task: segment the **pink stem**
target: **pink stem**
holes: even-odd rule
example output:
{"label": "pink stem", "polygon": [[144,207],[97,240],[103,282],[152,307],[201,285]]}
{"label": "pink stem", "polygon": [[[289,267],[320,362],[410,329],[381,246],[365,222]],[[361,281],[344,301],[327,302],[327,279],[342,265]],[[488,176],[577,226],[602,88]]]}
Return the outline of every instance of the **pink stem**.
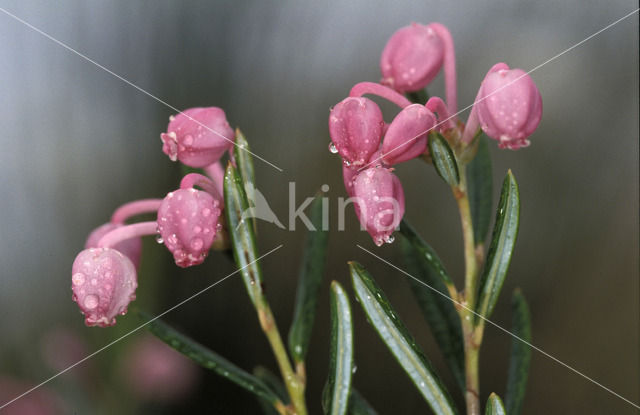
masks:
{"label": "pink stem", "polygon": [[360,97],[366,94],[376,95],[386,99],[402,108],[404,108],[412,104],[407,98],[394,90],[378,83],[368,82],[362,82],[355,85],[351,90],[349,94],[350,97]]}
{"label": "pink stem", "polygon": [[113,214],[111,218],[111,223],[118,224],[122,224],[131,217],[139,214],[155,212],[159,209],[162,199],[145,199],[127,203],[119,207]]}
{"label": "pink stem", "polygon": [[470,143],[477,133],[480,127],[479,125],[479,121],[476,110],[475,104],[472,108],[470,115],[465,126],[461,140],[464,143]]}
{"label": "pink stem", "polygon": [[195,187],[193,186],[198,186],[208,193],[215,197],[219,196],[218,195],[218,191],[214,183],[207,177],[203,175],[196,173],[189,173],[182,178],[180,185],[180,189],[187,189]]}
{"label": "pink stem", "polygon": [[454,124],[452,120],[453,117],[450,117],[449,112],[445,104],[441,98],[437,97],[431,97],[425,105],[426,108],[433,112],[437,113],[439,122],[438,121],[438,125],[444,129],[449,129],[454,127]]}
{"label": "pink stem", "polygon": [[219,195],[223,195],[223,189],[222,185],[224,180],[224,175],[225,173],[221,163],[220,162],[216,162],[204,168],[205,173],[210,177],[217,189]]}
{"label": "pink stem", "polygon": [[98,242],[97,247],[104,248],[112,247],[125,240],[146,235],[155,235],[157,232],[157,221],[149,221],[147,222],[143,222],[130,225],[121,226],[105,234]]}
{"label": "pink stem", "polygon": [[457,111],[457,89],[455,57],[455,51],[453,39],[449,31],[444,25],[437,23],[431,23],[429,26],[439,35],[443,42],[445,47],[444,58],[444,71],[445,79],[446,99],[450,113],[455,115]]}

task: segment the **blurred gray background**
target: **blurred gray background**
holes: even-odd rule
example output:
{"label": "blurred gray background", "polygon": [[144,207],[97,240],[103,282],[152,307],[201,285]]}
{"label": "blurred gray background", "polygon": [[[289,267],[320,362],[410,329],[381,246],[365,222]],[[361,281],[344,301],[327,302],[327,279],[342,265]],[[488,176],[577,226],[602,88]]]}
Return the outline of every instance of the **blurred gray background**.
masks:
{"label": "blurred gray background", "polygon": [[[128,1],[1,1],[2,7],[177,108],[214,105],[224,108],[231,124],[242,128],[256,153],[284,169],[283,174],[256,160],[259,187],[281,219],[287,217],[288,182],[295,181],[299,202],[328,183],[334,221],[338,196],[344,196],[339,159],[328,152],[328,109],[343,98],[355,82],[379,80],[378,59],[385,42],[395,30],[413,21],[445,23],[456,41],[460,107],[471,103],[488,68],[499,60],[527,71],[638,7],[633,1],[475,1],[471,2],[295,1]],[[544,100],[544,116],[529,149],[503,152],[492,142],[496,195],[505,172],[510,167],[520,183],[522,203],[521,226],[515,256],[493,321],[510,326],[509,296],[515,287],[521,287],[532,307],[534,344],[634,402],[639,402],[638,89],[638,18],[636,14],[531,74]],[[85,328],[70,290],[70,266],[90,230],[104,222],[118,205],[133,199],[163,196],[177,185],[181,170],[162,153],[159,137],[172,110],[0,12],[0,214],[0,372],[34,384],[56,373],[43,364],[40,351],[43,335],[57,326],[79,333],[94,351],[139,323],[131,312],[110,329]],[[395,263],[401,263],[396,245],[376,249],[366,233],[358,231],[354,214],[348,213],[348,233],[331,233],[328,270],[310,352],[308,400],[313,413],[319,413],[319,395],[327,373],[328,283],[334,278],[348,285],[346,261],[355,259],[368,266],[451,389],[455,388],[426,325],[413,301],[404,276],[354,247],[357,242]],[[247,369],[259,363],[276,368],[239,278],[233,278],[167,315],[166,319]],[[431,167],[414,160],[398,167],[407,199],[407,217],[436,249],[457,281],[463,270],[461,233],[454,201]],[[524,414],[637,414],[631,406],[535,351]],[[366,322],[359,307],[353,302],[357,328],[355,384],[382,414],[428,413],[428,408]],[[203,266],[183,271],[172,265],[168,252],[151,240],[146,243],[136,305],[157,314],[234,270],[224,256],[214,252]],[[46,385],[61,396],[69,413],[113,413],[119,402],[133,400],[114,367],[127,349],[129,338],[84,364],[95,368],[96,393],[87,396],[73,381],[73,370]],[[304,228],[286,232],[264,222],[259,229],[263,253],[281,243],[285,247],[263,260],[268,292],[283,335],[289,326]],[[244,392],[205,372],[200,385],[189,400],[165,409],[165,413],[253,413],[258,407]],[[482,400],[493,390],[503,396],[511,338],[489,326],[481,357]],[[443,96],[442,76],[428,90]],[[159,413],[145,405],[129,411]]]}

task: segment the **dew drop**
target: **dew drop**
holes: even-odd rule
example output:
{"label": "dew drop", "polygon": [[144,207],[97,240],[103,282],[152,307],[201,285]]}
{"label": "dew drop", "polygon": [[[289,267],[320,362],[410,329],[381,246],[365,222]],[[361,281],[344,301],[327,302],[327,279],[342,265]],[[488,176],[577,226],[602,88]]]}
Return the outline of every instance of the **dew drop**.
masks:
{"label": "dew drop", "polygon": [[202,230],[202,228],[201,227],[196,225],[195,227],[194,225],[193,232],[197,234],[201,232]]}
{"label": "dew drop", "polygon": [[99,281],[95,278],[94,277],[91,281],[91,285],[96,286],[97,286],[98,282]]}
{"label": "dew drop", "polygon": [[202,216],[207,217],[211,214],[211,209],[207,208],[204,208],[201,213],[202,213]]}
{"label": "dew drop", "polygon": [[84,284],[85,282],[85,278],[84,274],[80,273],[77,273],[72,276],[72,283],[75,285],[80,286]]}
{"label": "dew drop", "polygon": [[358,368],[355,364],[352,369],[352,374],[355,374]]}
{"label": "dew drop", "polygon": [[200,250],[203,246],[203,240],[199,238],[195,238],[191,241],[191,245],[190,243],[192,249],[198,251],[196,250]]}
{"label": "dew drop", "polygon": [[164,242],[164,240],[160,234],[157,234],[155,238],[156,242],[159,244],[165,243]]}
{"label": "dew drop", "polygon": [[90,309],[95,309],[98,305],[99,301],[98,297],[95,295],[91,294],[86,296],[83,303],[86,308],[92,310]]}
{"label": "dew drop", "polygon": [[183,141],[184,145],[189,146],[191,146],[193,143],[193,137],[190,135],[186,135]]}
{"label": "dew drop", "polygon": [[330,152],[333,154],[334,154],[338,153],[338,149],[336,147],[333,142],[330,142],[329,147],[328,147]]}
{"label": "dew drop", "polygon": [[384,238],[384,243],[385,241],[388,245],[389,244],[393,243],[395,239],[392,235],[389,235]]}

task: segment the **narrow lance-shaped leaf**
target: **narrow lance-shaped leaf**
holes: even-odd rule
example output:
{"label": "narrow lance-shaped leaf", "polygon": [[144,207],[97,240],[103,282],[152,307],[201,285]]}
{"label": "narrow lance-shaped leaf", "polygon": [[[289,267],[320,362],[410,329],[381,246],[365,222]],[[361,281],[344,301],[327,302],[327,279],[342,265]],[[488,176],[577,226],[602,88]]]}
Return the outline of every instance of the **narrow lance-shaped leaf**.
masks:
{"label": "narrow lance-shaped leaf", "polygon": [[453,285],[452,281],[435,251],[429,245],[425,243],[412,226],[404,218],[400,224],[400,232],[411,244],[420,256],[421,260],[425,261],[441,280],[447,285]]}
{"label": "narrow lance-shaped leaf", "polygon": [[[255,177],[253,159],[250,150],[249,144],[244,135],[240,129],[236,129],[235,145],[233,149],[234,158],[240,175],[242,179],[247,197],[249,207],[255,207],[254,203],[255,197]],[[254,232],[256,228],[256,221],[255,217],[251,217],[254,227]]]}
{"label": "narrow lance-shaped leaf", "polygon": [[473,225],[475,244],[478,245],[485,241],[489,227],[491,219],[493,184],[491,159],[486,137],[482,135],[476,139],[478,140],[476,157],[466,166],[467,189]]}
{"label": "narrow lance-shaped leaf", "polygon": [[529,308],[523,295],[519,289],[514,291],[512,299],[512,333],[519,337],[512,340],[506,392],[506,406],[508,415],[517,415],[521,413],[523,400],[525,395],[529,371],[531,356],[531,350],[530,346],[523,342],[531,343],[531,325]]}
{"label": "narrow lance-shaped leaf", "polygon": [[351,415],[378,415],[377,413],[365,398],[354,388],[351,388],[351,394],[349,400],[349,404],[348,413]]}
{"label": "narrow lance-shaped leaf", "polygon": [[434,371],[431,365],[393,309],[384,294],[366,270],[359,264],[351,261],[350,268],[354,289],[361,306],[367,316],[370,323],[420,392],[436,415],[445,414],[455,414],[456,410],[446,389]]}
{"label": "narrow lance-shaped leaf", "polygon": [[250,221],[242,217],[249,207],[242,180],[235,167],[229,162],[224,179],[224,185],[225,215],[227,219],[228,230],[230,235],[233,254],[251,301],[255,304],[260,301],[262,277],[260,266],[257,260],[258,254],[253,226]]}
{"label": "narrow lance-shaped leaf", "polygon": [[328,376],[323,395],[323,409],[326,414],[335,415],[343,415],[347,413],[351,391],[351,383],[353,364],[353,331],[351,314],[348,296],[344,290],[338,282],[333,281],[331,285],[331,324],[329,370]]}
{"label": "narrow lance-shaped leaf", "polygon": [[[258,366],[253,370],[253,374],[259,379],[273,392],[278,396],[283,404],[286,405],[290,402],[285,388],[280,379],[274,374],[263,366]],[[277,415],[281,413],[271,404],[263,399],[257,399],[265,415]]]}
{"label": "narrow lance-shaped leaf", "polygon": [[316,231],[309,231],[307,235],[299,277],[296,296],[293,320],[289,332],[288,342],[290,352],[295,362],[299,363],[304,361],[308,348],[316,313],[318,296],[325,268],[328,239],[328,231],[323,229],[323,213],[322,198],[318,193],[312,203],[310,209],[310,220]]}
{"label": "narrow lance-shaped leaf", "polygon": [[171,347],[203,367],[211,370],[273,405],[282,405],[280,398],[265,385],[262,381],[238,367],[226,359],[171,327],[165,323],[158,319],[152,320],[152,317],[145,313],[139,312],[142,319],[150,322],[145,326],[148,330],[161,340]]}
{"label": "narrow lance-shaped leaf", "polygon": [[[416,299],[436,341],[461,391],[465,392],[464,359],[464,349],[462,337],[462,331],[459,316],[445,286],[437,272],[418,252],[414,245],[409,242],[407,238],[400,239],[400,245],[407,271],[415,278],[419,280],[409,279],[413,294]],[[428,247],[418,236],[419,244]],[[437,289],[442,295],[432,291]]]}
{"label": "narrow lance-shaped leaf", "polygon": [[[510,169],[504,179],[491,243],[479,287],[479,298],[476,310],[479,315],[488,318],[491,314],[498,298],[507,273],[518,232],[520,203],[518,185]],[[477,317],[475,323],[479,324],[481,318]]]}
{"label": "narrow lance-shaped leaf", "polygon": [[429,146],[429,153],[432,159],[437,172],[450,186],[457,186],[459,183],[459,171],[455,155],[444,137],[438,131],[431,131],[429,135],[428,148]]}
{"label": "narrow lance-shaped leaf", "polygon": [[[485,415],[506,415],[507,413],[501,400],[497,394],[493,393],[489,396],[487,403],[485,411]],[[512,414],[509,412],[510,415]]]}

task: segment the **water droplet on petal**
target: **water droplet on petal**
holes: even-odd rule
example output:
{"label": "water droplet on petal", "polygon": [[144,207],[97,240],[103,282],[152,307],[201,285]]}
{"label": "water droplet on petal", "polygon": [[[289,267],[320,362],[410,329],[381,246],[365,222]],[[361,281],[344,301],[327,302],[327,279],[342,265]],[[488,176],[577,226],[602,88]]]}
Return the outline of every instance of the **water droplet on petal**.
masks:
{"label": "water droplet on petal", "polygon": [[204,243],[202,239],[198,238],[194,238],[193,240],[192,238],[191,245],[190,243],[192,249],[198,251],[196,250],[200,250],[203,247]]}
{"label": "water droplet on petal", "polygon": [[91,294],[86,296],[83,303],[86,308],[92,310],[90,309],[95,309],[98,305],[99,301],[98,297],[95,295]]}
{"label": "water droplet on petal", "polygon": [[79,286],[84,284],[85,282],[85,278],[84,274],[80,273],[77,273],[72,276],[72,283],[75,285]]}
{"label": "water droplet on petal", "polygon": [[385,241],[388,245],[389,244],[393,243],[395,239],[392,235],[389,235],[384,238],[384,243]]}
{"label": "water droplet on petal", "polygon": [[159,244],[165,243],[164,242],[164,241],[161,235],[159,234],[157,234],[155,238],[156,242]]}
{"label": "water droplet on petal", "polygon": [[194,225],[193,232],[197,234],[201,232],[202,230],[202,228],[201,227],[196,225],[195,227]]}
{"label": "water droplet on petal", "polygon": [[333,154],[339,153],[338,152],[338,150],[333,142],[330,142],[329,147],[329,151]]}
{"label": "water droplet on petal", "polygon": [[211,214],[211,209],[207,208],[204,208],[201,213],[202,213],[202,216],[207,217]]}

